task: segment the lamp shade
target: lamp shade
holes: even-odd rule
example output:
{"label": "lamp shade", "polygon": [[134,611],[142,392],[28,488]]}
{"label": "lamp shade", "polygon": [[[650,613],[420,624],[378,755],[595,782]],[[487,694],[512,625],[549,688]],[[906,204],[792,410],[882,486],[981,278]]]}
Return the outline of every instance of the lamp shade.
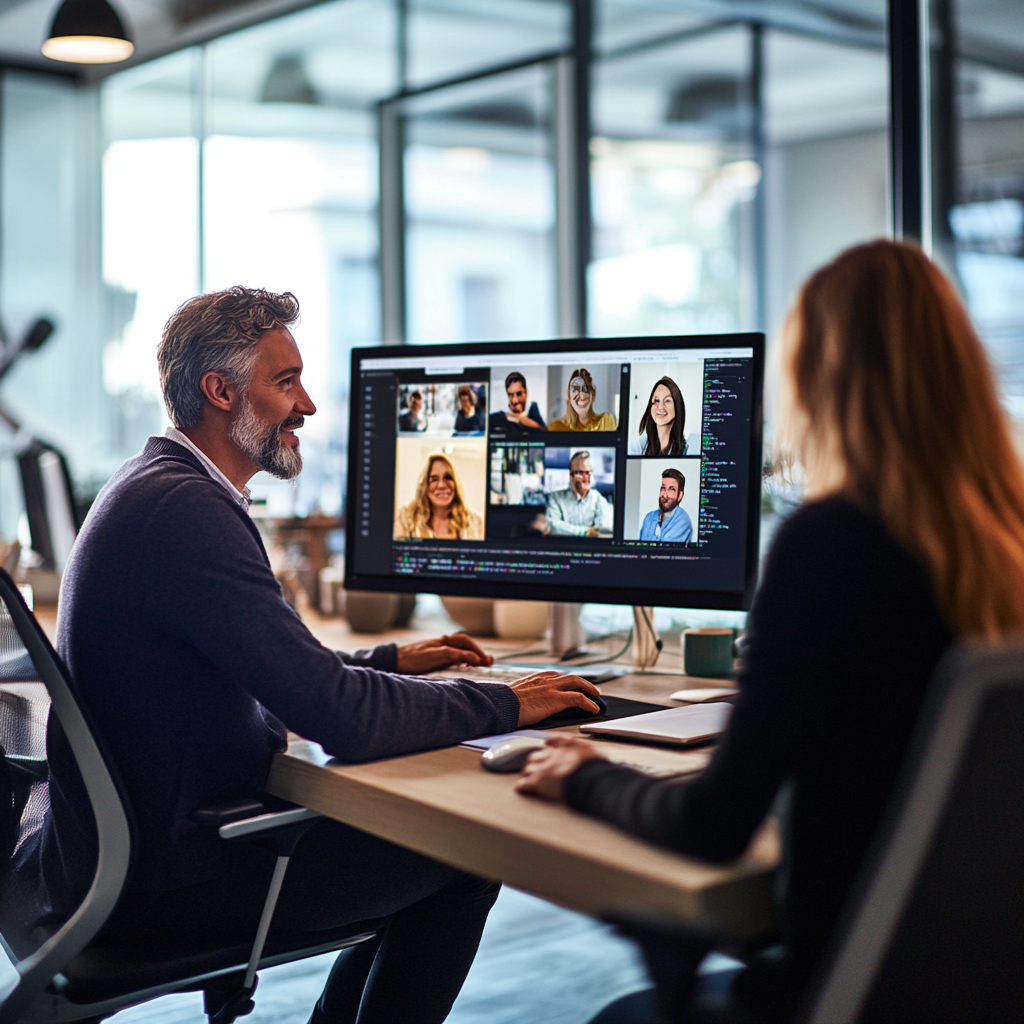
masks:
{"label": "lamp shade", "polygon": [[47,39],[42,46],[42,53],[51,59],[88,64],[110,63],[125,60],[133,54],[134,46],[119,16],[106,0],[64,0],[56,13]]}

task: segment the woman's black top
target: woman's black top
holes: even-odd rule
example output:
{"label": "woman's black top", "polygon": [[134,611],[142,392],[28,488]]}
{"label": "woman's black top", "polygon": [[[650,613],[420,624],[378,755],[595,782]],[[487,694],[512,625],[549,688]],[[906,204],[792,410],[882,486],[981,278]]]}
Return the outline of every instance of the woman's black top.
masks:
{"label": "woman's black top", "polygon": [[803,506],[781,527],[769,555],[750,615],[735,712],[707,770],[693,782],[655,780],[600,759],[584,763],[565,783],[569,806],[594,814],[634,834],[691,856],[723,862],[741,855],[784,783],[792,783],[784,846],[787,872],[781,914],[796,984],[803,980],[827,941],[889,800],[933,670],[952,638],[939,613],[925,568],[889,536],[880,520],[840,497]]}

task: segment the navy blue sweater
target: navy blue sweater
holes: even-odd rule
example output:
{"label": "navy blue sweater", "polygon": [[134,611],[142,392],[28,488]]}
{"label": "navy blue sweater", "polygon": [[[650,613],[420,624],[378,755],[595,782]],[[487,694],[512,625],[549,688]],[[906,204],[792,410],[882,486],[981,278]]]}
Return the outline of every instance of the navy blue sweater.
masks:
{"label": "navy blue sweater", "polygon": [[[135,812],[138,848],[129,887],[135,890],[167,890],[207,880],[220,874],[224,845],[212,828],[195,826],[188,817],[194,809],[236,798],[261,796],[274,753],[284,748],[286,726],[346,761],[365,761],[444,745],[516,728],[519,702],[509,686],[456,680],[439,682],[396,674],[396,651],[393,645],[352,657],[322,647],[284,600],[256,528],[244,511],[183,446],[165,438],[153,438],[115,474],[95,501],[76,544],[62,584],[57,647],[115,760]],[[51,721],[48,743],[51,768],[51,811],[42,834],[42,872],[54,909],[81,894],[93,864],[94,832],[78,776],[61,730]]]}

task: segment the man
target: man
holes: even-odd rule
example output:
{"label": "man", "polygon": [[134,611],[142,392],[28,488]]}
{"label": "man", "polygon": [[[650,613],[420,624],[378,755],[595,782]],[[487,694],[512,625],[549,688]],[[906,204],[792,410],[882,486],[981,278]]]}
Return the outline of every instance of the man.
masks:
{"label": "man", "polygon": [[422,395],[418,390],[414,390],[409,397],[408,410],[400,415],[399,428],[401,432],[423,432],[426,428],[426,423],[422,413]]}
{"label": "man", "polygon": [[[464,635],[346,655],[323,648],[284,601],[248,509],[247,481],[261,469],[288,480],[302,469],[297,430],[316,409],[302,385],[302,359],[288,327],[299,317],[295,297],[238,287],[189,300],[169,319],[158,352],[160,378],[172,427],[119,469],[95,501],[65,571],[58,628],[58,648],[112,755],[134,809],[138,842],[133,872],[106,932],[122,942],[140,934],[252,937],[271,876],[273,854],[256,845],[222,843],[214,829],[193,823],[195,809],[262,794],[274,752],[284,747],[286,725],[347,762],[386,757],[516,728],[570,705],[596,708],[584,694],[598,691],[578,677],[536,674],[509,687],[458,680],[439,682],[409,676],[458,663],[487,664],[492,660]],[[312,932],[380,916],[390,920],[382,940],[340,957],[312,1019],[324,1023],[354,1019],[353,999],[361,1021],[443,1021],[473,958],[496,887],[332,821],[312,828],[295,853],[273,927]],[[43,829],[38,859],[52,921],[66,916],[84,893],[95,857],[95,836],[78,776],[60,728],[50,728],[51,810]]]}
{"label": "man", "polygon": [[518,436],[543,431],[547,429],[536,402],[531,402],[527,413],[528,394],[525,377],[519,371],[513,371],[505,378],[505,387],[508,403],[508,412],[496,411],[490,415],[490,432],[511,436]]}
{"label": "man", "polygon": [[693,538],[692,522],[687,512],[679,506],[684,496],[685,478],[679,470],[674,468],[667,468],[663,471],[659,496],[658,509],[650,512],[645,516],[640,530],[639,541],[657,541],[665,543],[687,543]]}
{"label": "man", "polygon": [[611,508],[598,491],[592,488],[593,469],[589,451],[578,451],[570,459],[570,487],[552,492],[548,495],[546,513],[548,532],[554,535],[586,537],[595,537],[607,532],[611,517]]}

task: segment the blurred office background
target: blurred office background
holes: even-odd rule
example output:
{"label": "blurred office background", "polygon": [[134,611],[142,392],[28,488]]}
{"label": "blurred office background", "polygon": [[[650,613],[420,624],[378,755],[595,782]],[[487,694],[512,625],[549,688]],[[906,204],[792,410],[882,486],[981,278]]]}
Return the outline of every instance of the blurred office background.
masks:
{"label": "blurred office background", "polygon": [[[804,274],[851,243],[892,232],[894,189],[889,154],[891,112],[886,0],[335,0],[308,5],[288,0],[119,0],[139,44],[132,66],[70,70],[37,56],[52,5],[42,0],[0,0],[0,315],[11,337],[44,312],[58,324],[51,342],[7,377],[0,394],[28,430],[65,450],[84,500],[165,421],[153,355],[163,324],[176,305],[198,292],[239,283],[295,292],[303,307],[298,336],[319,411],[303,431],[306,470],[297,487],[258,479],[257,492],[274,515],[339,514],[343,503],[349,349],[377,343],[773,329]],[[925,240],[959,284],[1000,371],[1007,407],[1024,420],[1024,8],[1017,0],[930,0],[929,139]],[[9,456],[0,461],[0,533],[12,538],[18,531],[20,491]]]}

